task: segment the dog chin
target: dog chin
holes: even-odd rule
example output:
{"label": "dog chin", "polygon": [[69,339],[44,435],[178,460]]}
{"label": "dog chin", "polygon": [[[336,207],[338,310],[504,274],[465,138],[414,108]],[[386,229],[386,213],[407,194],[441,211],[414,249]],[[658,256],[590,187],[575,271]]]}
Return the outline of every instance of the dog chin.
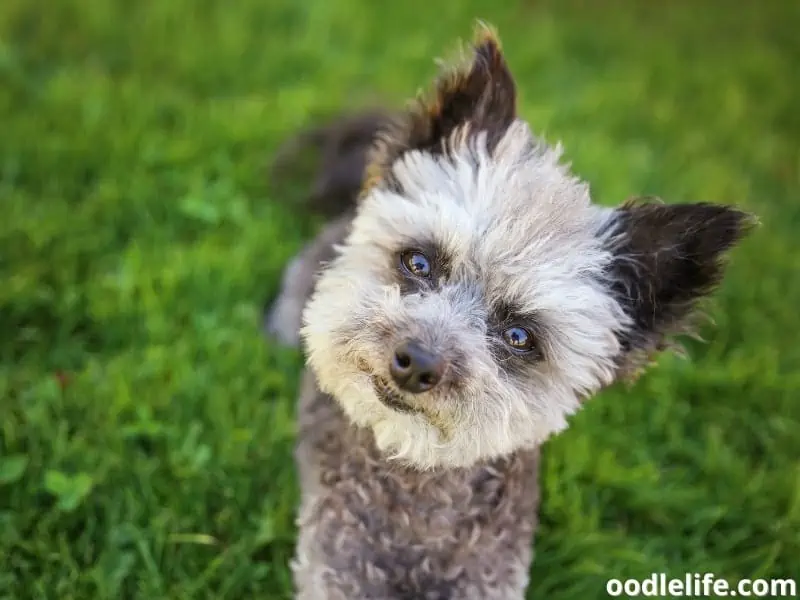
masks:
{"label": "dog chin", "polygon": [[404,402],[401,397],[385,379],[362,371],[344,383],[340,377],[333,380],[334,385],[327,390],[343,410],[349,421],[372,432],[377,450],[387,459],[414,468],[425,470],[443,464],[436,458],[437,450],[441,443],[437,431],[426,422],[425,418]]}
{"label": "dog chin", "polygon": [[371,431],[378,451],[387,459],[400,465],[423,471],[441,468],[457,468],[470,467],[478,462],[510,451],[508,436],[495,434],[491,440],[487,438],[487,431],[473,428],[468,432],[450,422],[449,436],[442,429],[442,424],[434,421],[400,393],[387,378],[360,368],[353,368],[345,378],[340,368],[327,379],[330,386],[323,385],[324,391],[330,393],[342,409],[350,422]]}
{"label": "dog chin", "polygon": [[330,394],[340,406],[350,422],[371,431],[377,449],[384,458],[397,464],[421,471],[443,468],[468,468],[482,461],[509,454],[518,447],[528,446],[534,440],[528,432],[524,435],[519,431],[482,427],[475,423],[451,423],[450,435],[444,435],[442,428],[409,402],[385,379],[360,369],[355,368],[344,378],[340,369],[328,379],[329,387],[322,382],[323,390]]}
{"label": "dog chin", "polygon": [[379,394],[374,376],[359,370],[351,374],[351,377],[344,378],[340,375],[331,379],[331,386],[326,386],[322,377],[319,381],[324,391],[330,394],[334,398],[350,421],[358,426],[371,427],[377,423],[406,413],[398,398],[385,394]]}

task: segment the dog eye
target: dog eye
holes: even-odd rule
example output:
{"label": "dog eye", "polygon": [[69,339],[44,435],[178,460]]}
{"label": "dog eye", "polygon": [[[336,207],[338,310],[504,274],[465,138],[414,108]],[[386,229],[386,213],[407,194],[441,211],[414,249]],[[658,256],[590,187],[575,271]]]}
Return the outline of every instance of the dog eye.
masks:
{"label": "dog eye", "polygon": [[521,352],[528,352],[534,349],[534,339],[532,334],[525,328],[517,326],[513,326],[503,331],[502,335],[505,342],[507,344],[516,351]]}
{"label": "dog eye", "polygon": [[410,250],[402,253],[401,256],[401,263],[405,270],[414,276],[426,278],[430,276],[431,270],[430,262],[426,256],[418,251]]}

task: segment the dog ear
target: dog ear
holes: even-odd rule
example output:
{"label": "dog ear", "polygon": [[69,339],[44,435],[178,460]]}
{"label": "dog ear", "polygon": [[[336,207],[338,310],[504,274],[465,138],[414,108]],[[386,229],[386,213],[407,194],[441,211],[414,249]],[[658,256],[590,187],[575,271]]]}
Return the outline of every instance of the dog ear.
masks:
{"label": "dog ear", "polygon": [[614,211],[614,216],[609,222],[613,228],[609,240],[614,252],[611,273],[611,285],[620,302],[633,321],[633,328],[622,337],[623,350],[650,353],[663,348],[669,334],[685,332],[697,302],[711,294],[724,277],[726,252],[734,247],[756,223],[755,217],[732,207],[707,203],[669,205],[653,203],[629,202]]}
{"label": "dog ear", "polygon": [[437,151],[458,128],[468,124],[473,131],[484,131],[497,137],[501,136],[516,117],[516,85],[507,64],[498,39],[493,30],[481,24],[478,30],[470,52],[465,53],[465,58],[450,69],[442,72],[435,84],[431,99],[421,99],[415,113],[415,126],[408,147],[421,150]]}
{"label": "dog ear", "polygon": [[492,28],[484,24],[479,24],[474,40],[461,59],[442,71],[429,94],[417,98],[410,108],[385,129],[373,153],[366,187],[382,182],[390,184],[390,166],[405,153],[414,150],[436,153],[444,153],[457,131],[474,133],[485,132],[490,152],[517,116],[516,85],[507,64],[499,40]]}

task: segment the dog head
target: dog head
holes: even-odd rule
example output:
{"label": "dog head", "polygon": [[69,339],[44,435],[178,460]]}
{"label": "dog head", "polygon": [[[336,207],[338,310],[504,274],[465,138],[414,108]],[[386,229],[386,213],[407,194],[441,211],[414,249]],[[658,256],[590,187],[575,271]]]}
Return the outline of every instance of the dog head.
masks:
{"label": "dog head", "polygon": [[377,139],[350,234],[321,274],[305,311],[302,333],[309,363],[322,390],[335,397],[353,423],[371,428],[379,449],[418,468],[465,466],[540,443],[563,428],[582,401],[619,378],[635,372],[675,334],[684,330],[698,300],[710,294],[723,275],[725,252],[738,242],[753,220],[735,208],[710,204],[627,203],[613,209],[592,203],[588,187],[561,162],[561,150],[537,138],[517,114],[515,84],[495,35],[484,27],[462,61],[439,77],[431,96],[419,100]]}

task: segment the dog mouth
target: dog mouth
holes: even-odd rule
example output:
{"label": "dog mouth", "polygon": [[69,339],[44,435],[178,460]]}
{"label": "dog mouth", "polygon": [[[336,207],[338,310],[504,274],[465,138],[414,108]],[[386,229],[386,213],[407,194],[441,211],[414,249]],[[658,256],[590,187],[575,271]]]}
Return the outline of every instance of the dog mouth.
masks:
{"label": "dog mouth", "polygon": [[405,413],[413,413],[414,409],[404,402],[403,398],[399,393],[394,390],[389,381],[382,377],[374,375],[371,378],[374,390],[379,400],[386,406],[394,410]]}

